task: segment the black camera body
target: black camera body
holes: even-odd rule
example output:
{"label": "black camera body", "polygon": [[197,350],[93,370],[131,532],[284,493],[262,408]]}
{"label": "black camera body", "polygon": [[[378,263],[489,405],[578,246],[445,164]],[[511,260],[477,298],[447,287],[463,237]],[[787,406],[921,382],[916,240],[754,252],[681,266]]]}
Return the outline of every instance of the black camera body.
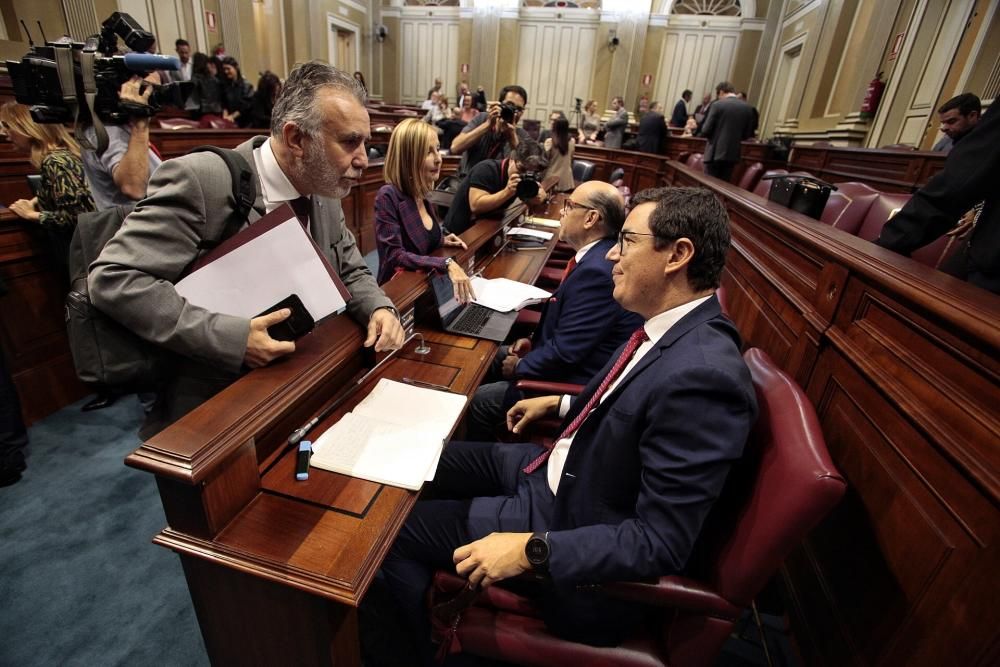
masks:
{"label": "black camera body", "polygon": [[[100,35],[90,37],[85,43],[75,42],[66,37],[39,47],[32,45],[30,50],[20,61],[6,60],[17,102],[30,106],[32,118],[38,123],[60,123],[87,122],[92,120],[91,108],[86,99],[88,88],[94,93],[93,114],[106,124],[123,124],[136,115],[151,115],[167,104],[182,106],[191,88],[190,82],[166,84],[155,87],[147,107],[126,104],[119,101],[120,86],[135,75],[144,76],[155,70],[175,70],[180,67],[177,58],[145,53],[156,39],[127,14],[116,12],[103,23]],[[133,53],[117,55],[119,36]],[[88,87],[85,74],[88,69],[92,71],[93,83]]]}
{"label": "black camera body", "polygon": [[502,102],[500,105],[500,115],[501,119],[509,124],[514,124],[515,120],[515,116],[518,111],[516,105],[510,102]]}
{"label": "black camera body", "polygon": [[521,178],[516,187],[516,196],[522,201],[527,202],[533,199],[538,195],[540,187],[538,173],[534,171],[526,171],[521,174]]}

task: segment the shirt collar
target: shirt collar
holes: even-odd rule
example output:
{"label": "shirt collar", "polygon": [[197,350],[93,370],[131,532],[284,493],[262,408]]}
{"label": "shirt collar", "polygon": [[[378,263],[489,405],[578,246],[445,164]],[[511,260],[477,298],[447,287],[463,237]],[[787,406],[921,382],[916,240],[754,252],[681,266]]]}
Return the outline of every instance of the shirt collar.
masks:
{"label": "shirt collar", "polygon": [[271,140],[270,138],[253,151],[253,155],[261,186],[262,196],[265,206],[265,211],[269,213],[284,203],[298,198],[302,196],[294,187],[280,167],[271,147]]}
{"label": "shirt collar", "polygon": [[654,316],[645,322],[644,327],[648,336],[650,341],[654,343],[667,333],[667,331],[689,313],[714,295],[711,294],[675,307]]}
{"label": "shirt collar", "polygon": [[577,264],[581,261],[588,251],[601,241],[598,239],[580,248],[577,252],[575,256],[575,260]]}

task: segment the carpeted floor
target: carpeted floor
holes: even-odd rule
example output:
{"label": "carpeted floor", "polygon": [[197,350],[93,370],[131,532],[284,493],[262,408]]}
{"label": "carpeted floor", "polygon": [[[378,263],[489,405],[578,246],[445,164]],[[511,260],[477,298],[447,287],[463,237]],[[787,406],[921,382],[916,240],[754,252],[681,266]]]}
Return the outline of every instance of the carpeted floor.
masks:
{"label": "carpeted floor", "polygon": [[[195,667],[209,663],[178,558],[174,553],[151,544],[151,538],[166,525],[152,475],[125,467],[123,460],[138,444],[136,432],[143,413],[135,396],[128,396],[106,410],[80,413],[81,400],[29,428],[28,468],[21,482],[0,490],[0,667],[149,665]],[[750,640],[731,638],[717,664],[724,667],[748,667],[766,664],[752,624],[744,629]],[[777,665],[795,665],[779,616],[764,615]]]}
{"label": "carpeted floor", "polygon": [[20,482],[0,491],[0,665],[23,667],[38,665],[163,665],[192,666],[209,664],[178,558],[149,540],[166,525],[153,476],[124,467],[123,458],[137,446],[136,431],[143,415],[135,396],[129,396],[103,411],[84,413],[74,404],[29,428],[28,469]]}

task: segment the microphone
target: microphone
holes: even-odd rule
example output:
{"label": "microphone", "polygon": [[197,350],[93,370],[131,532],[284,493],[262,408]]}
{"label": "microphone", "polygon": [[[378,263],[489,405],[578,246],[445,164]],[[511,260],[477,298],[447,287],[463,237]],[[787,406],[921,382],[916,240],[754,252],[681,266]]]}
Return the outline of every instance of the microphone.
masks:
{"label": "microphone", "polygon": [[167,56],[159,54],[139,53],[128,53],[123,56],[125,66],[130,70],[140,72],[159,70],[180,70],[180,64],[179,58],[175,56]]}

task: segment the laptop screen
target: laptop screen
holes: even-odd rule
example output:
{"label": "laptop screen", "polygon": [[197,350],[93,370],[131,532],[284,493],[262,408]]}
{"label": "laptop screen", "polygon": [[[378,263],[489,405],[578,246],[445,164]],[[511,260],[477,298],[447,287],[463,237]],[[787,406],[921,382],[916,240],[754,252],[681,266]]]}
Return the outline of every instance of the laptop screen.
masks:
{"label": "laptop screen", "polygon": [[459,313],[461,309],[458,300],[455,298],[453,285],[451,280],[447,274],[431,274],[430,279],[439,314],[443,325],[447,327],[451,322]]}

